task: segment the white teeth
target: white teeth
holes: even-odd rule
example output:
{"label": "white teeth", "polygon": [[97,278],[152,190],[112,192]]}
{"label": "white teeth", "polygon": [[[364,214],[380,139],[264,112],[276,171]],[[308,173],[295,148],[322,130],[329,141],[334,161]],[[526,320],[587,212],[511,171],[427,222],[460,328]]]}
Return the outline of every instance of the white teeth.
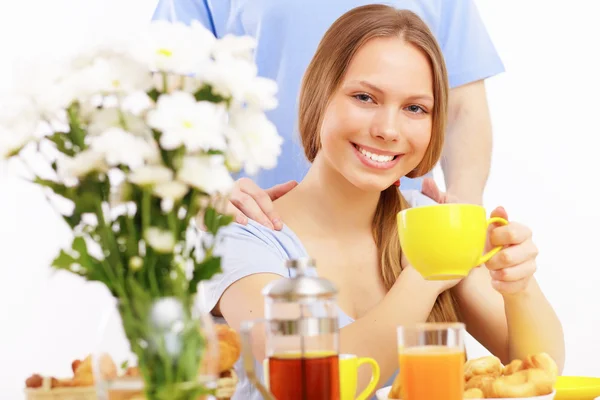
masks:
{"label": "white teeth", "polygon": [[376,154],[372,153],[362,148],[357,146],[359,151],[364,155],[374,161],[379,162],[388,162],[393,160],[395,156],[391,156]]}

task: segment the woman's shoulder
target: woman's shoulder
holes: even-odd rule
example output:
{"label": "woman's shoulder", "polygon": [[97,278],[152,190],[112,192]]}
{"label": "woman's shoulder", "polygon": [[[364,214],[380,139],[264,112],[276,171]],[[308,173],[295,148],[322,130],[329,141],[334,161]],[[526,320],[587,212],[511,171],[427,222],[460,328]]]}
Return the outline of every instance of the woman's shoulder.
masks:
{"label": "woman's shoulder", "polygon": [[254,254],[261,249],[277,254],[284,259],[295,258],[305,256],[305,252],[301,243],[291,229],[285,225],[282,230],[275,230],[264,226],[253,220],[249,219],[247,224],[243,225],[238,223],[233,223],[221,229],[219,233],[219,243],[226,248],[235,247],[237,253],[246,249],[250,250]]}
{"label": "woman's shoulder", "polygon": [[286,265],[286,260],[303,257],[305,253],[300,243],[292,231],[285,226],[281,231],[276,231],[261,225],[250,219],[246,225],[234,223],[220,229],[219,233],[216,239],[214,254],[221,257],[221,271],[203,284],[204,305],[212,310],[216,305],[226,289],[236,282],[251,275],[260,274],[272,274],[284,277],[290,277],[290,272]]}

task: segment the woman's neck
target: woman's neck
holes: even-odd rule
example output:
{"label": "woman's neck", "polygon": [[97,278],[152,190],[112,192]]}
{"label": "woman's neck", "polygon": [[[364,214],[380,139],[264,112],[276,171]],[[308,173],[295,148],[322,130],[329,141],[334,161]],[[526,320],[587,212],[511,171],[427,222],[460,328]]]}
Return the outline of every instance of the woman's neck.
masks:
{"label": "woman's neck", "polygon": [[318,155],[304,179],[288,194],[280,198],[277,202],[284,221],[288,220],[305,225],[312,220],[321,230],[326,232],[332,229],[339,233],[346,229],[359,230],[371,229],[373,219],[380,196],[379,192],[369,192],[361,190],[348,181],[335,170],[329,167]]}

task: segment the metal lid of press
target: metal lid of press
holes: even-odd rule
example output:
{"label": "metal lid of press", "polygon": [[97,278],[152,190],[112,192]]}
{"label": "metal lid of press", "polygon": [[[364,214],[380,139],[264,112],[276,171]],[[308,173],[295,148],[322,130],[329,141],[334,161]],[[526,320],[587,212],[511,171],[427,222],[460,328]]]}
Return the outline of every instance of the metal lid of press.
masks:
{"label": "metal lid of press", "polygon": [[296,270],[296,276],[289,278],[281,279],[271,283],[264,288],[263,295],[273,299],[293,302],[305,299],[322,299],[333,298],[337,293],[337,289],[333,283],[326,279],[315,276],[306,276],[308,269],[317,267],[313,259],[309,257],[286,261],[286,267]]}

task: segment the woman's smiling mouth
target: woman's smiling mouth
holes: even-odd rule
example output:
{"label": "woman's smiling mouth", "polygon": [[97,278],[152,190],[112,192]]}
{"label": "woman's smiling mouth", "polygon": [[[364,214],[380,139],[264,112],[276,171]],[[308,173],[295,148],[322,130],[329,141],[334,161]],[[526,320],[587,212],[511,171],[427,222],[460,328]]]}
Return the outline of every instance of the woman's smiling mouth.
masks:
{"label": "woman's smiling mouth", "polygon": [[365,165],[372,168],[383,169],[388,169],[394,167],[403,155],[402,153],[395,153],[387,151],[375,149],[370,147],[363,146],[353,143],[351,143],[357,156],[361,161]]}

